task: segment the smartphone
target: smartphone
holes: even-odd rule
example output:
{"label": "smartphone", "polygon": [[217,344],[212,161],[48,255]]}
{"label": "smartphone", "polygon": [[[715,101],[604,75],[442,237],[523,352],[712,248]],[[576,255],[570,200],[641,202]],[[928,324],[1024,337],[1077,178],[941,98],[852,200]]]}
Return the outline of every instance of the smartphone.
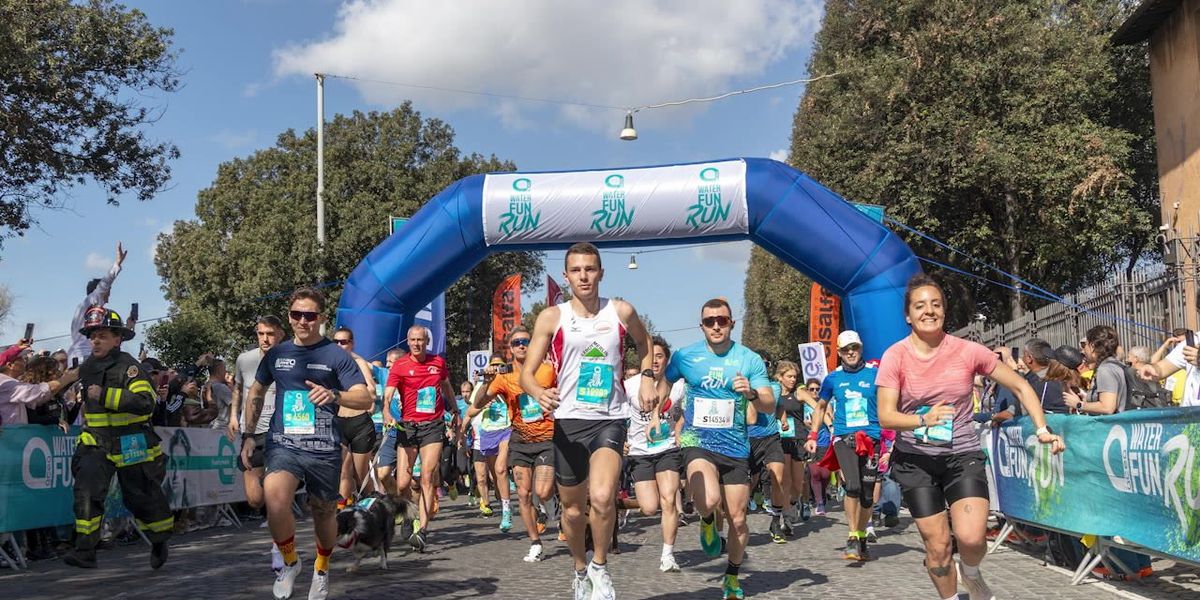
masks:
{"label": "smartphone", "polygon": [[25,326],[24,336],[23,339],[28,340],[32,342],[33,338],[34,328],[34,323],[27,323]]}
{"label": "smartphone", "polygon": [[497,366],[497,374],[508,374],[512,372],[512,368],[511,364],[505,364]]}
{"label": "smartphone", "polygon": [[131,308],[129,314],[129,319],[136,322],[138,320],[139,310],[139,304],[135,302],[136,303],[132,303]]}
{"label": "smartphone", "polygon": [[71,363],[71,368],[73,369],[78,368],[79,364],[79,358],[77,357],[73,357]]}
{"label": "smartphone", "polygon": [[1011,355],[1014,361],[1019,362],[1020,358],[1020,347],[1011,347]]}
{"label": "smartphone", "polygon": [[[1192,347],[1196,347],[1195,339],[1194,334],[1191,330],[1188,330],[1185,335],[1186,335],[1186,342],[1187,346]],[[28,327],[31,327],[27,325],[27,332],[29,331]]]}

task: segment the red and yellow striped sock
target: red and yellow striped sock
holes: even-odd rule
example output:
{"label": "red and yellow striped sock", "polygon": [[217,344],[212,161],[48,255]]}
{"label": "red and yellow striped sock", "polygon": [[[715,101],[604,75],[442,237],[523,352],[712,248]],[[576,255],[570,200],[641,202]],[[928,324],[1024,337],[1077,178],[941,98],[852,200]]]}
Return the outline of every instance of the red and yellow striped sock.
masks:
{"label": "red and yellow striped sock", "polygon": [[314,567],[314,570],[319,573],[323,573],[327,571],[330,556],[333,550],[332,548],[322,548],[318,542],[317,547],[317,556]]}
{"label": "red and yellow striped sock", "polygon": [[275,541],[276,545],[283,557],[285,564],[290,565],[295,564],[298,559],[295,546],[295,540],[294,536],[292,536],[283,541]]}

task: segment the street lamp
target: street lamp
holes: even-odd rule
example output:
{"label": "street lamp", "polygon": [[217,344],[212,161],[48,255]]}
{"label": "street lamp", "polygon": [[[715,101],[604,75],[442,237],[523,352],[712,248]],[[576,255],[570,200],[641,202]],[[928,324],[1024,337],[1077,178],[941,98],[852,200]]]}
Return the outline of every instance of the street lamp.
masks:
{"label": "street lamp", "polygon": [[[619,137],[621,140],[630,141],[636,140],[638,136],[633,124],[633,113],[631,111],[626,113],[624,127],[621,131]],[[634,266],[630,268],[637,268]]]}
{"label": "street lamp", "polygon": [[638,265],[636,262],[636,255],[631,253],[630,260],[628,265],[628,269],[633,270],[638,270]]}

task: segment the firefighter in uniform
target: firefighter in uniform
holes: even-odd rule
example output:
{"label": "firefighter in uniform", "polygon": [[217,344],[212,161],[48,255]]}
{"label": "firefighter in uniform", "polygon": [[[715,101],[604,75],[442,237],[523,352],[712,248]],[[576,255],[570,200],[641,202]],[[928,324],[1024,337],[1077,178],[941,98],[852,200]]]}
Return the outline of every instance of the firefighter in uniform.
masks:
{"label": "firefighter in uniform", "polygon": [[161,486],[165,475],[165,457],[150,421],[156,402],[156,393],[140,363],[131,355],[120,350],[120,344],[136,335],[121,320],[116,312],[97,306],[87,311],[80,333],[89,338],[93,346],[92,353],[80,367],[79,380],[82,388],[84,429],[79,437],[72,463],[76,539],[74,550],[64,558],[66,564],[86,568],[96,568],[96,545],[99,540],[106,499],[112,477],[116,473],[124,502],[135,518],[136,525],[152,544],[150,565],[155,569],[160,568],[167,558],[167,541],[173,531],[173,515]]}

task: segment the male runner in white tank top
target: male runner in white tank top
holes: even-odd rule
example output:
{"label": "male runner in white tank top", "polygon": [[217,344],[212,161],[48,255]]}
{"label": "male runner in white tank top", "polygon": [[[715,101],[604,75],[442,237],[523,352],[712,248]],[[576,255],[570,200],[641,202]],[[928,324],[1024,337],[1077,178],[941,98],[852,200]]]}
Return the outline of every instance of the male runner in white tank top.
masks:
{"label": "male runner in white tank top", "polygon": [[[579,600],[611,600],[616,597],[606,565],[615,518],[615,499],[631,407],[623,386],[623,338],[628,333],[636,344],[642,376],[653,380],[650,337],[633,306],[622,300],[601,298],[598,288],[604,274],[598,249],[590,243],[576,243],[566,251],[564,277],[572,288],[572,301],[544,309],[538,316],[520,379],[521,387],[549,412],[553,412],[555,420],[553,440],[555,472],[562,509],[563,528],[574,563],[574,599]],[[556,366],[558,387],[544,388],[535,380],[536,369],[544,360]],[[651,411],[658,397],[654,385],[641,386],[638,400],[641,410]],[[594,554],[590,566],[586,562],[585,529],[590,522]],[[584,514],[590,500],[590,513]]]}

